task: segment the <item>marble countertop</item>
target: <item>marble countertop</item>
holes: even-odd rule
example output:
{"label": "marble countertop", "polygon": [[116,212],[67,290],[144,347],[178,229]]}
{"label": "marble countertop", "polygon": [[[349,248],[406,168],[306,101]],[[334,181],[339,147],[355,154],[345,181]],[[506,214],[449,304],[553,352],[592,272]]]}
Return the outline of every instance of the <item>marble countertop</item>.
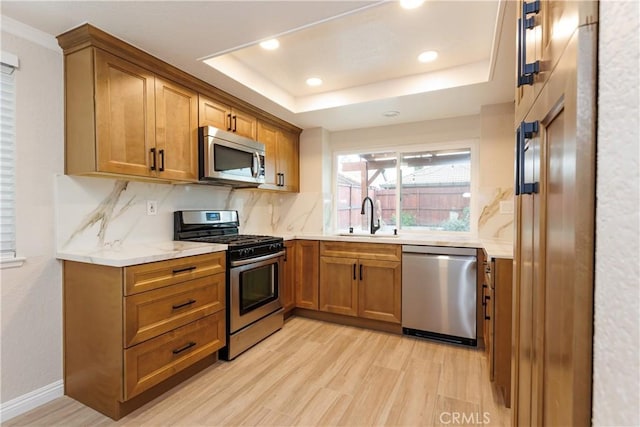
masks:
{"label": "marble countertop", "polygon": [[208,253],[224,251],[227,249],[227,245],[192,242],[184,242],[171,241],[167,242],[161,242],[118,246],[100,249],[96,249],[64,251],[57,252],[56,256],[58,259],[103,265],[117,267],[123,267],[133,265],[166,260]]}
{"label": "marble countertop", "polygon": [[485,250],[489,259],[502,258],[513,259],[513,243],[504,241],[496,240],[483,240],[483,247]]}
{"label": "marble countertop", "polygon": [[[123,267],[133,265],[222,251],[227,249],[227,245],[192,242],[170,241],[151,243],[114,246],[101,249],[94,248],[85,250],[63,250],[56,253],[58,259],[118,267]],[[366,235],[312,234],[292,234],[281,236],[286,240],[296,239],[353,242],[401,244],[405,245],[423,245],[457,247],[484,248],[489,258],[513,258],[512,242],[445,235],[414,235],[410,234],[395,236],[391,235],[377,234],[373,237]]]}
{"label": "marble countertop", "polygon": [[287,240],[294,239],[317,240],[374,243],[386,243],[408,245],[422,245],[456,247],[461,247],[484,248],[489,258],[513,258],[513,243],[508,241],[487,239],[481,239],[464,236],[441,235],[433,234],[429,235],[409,234],[401,234],[397,236],[380,234],[373,235],[375,236],[356,234],[352,235],[330,234],[299,234],[282,236]]}

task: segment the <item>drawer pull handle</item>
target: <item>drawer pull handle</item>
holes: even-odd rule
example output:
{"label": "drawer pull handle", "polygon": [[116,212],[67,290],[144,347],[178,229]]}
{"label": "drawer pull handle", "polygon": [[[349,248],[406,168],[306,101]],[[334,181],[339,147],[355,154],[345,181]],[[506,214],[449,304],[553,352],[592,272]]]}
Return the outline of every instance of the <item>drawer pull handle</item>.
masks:
{"label": "drawer pull handle", "polygon": [[179,273],[191,271],[196,269],[198,267],[194,266],[189,266],[191,267],[180,268],[182,269],[176,269],[172,270],[173,274],[177,274]]}
{"label": "drawer pull handle", "polygon": [[186,302],[178,305],[173,305],[171,309],[176,310],[184,307],[189,306],[195,303],[197,301],[195,300],[191,299]]}
{"label": "drawer pull handle", "polygon": [[189,342],[189,343],[177,349],[175,349],[172,351],[174,355],[176,355],[187,350],[192,347],[196,345],[196,343],[194,342]]}

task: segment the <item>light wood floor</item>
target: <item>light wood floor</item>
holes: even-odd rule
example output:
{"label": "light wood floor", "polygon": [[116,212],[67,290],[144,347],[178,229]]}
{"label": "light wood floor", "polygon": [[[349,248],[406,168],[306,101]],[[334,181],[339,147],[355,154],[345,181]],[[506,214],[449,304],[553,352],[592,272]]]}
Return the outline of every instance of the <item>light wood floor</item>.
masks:
{"label": "light wood floor", "polygon": [[232,362],[219,362],[129,415],[117,423],[95,411],[65,396],[9,421],[3,425],[80,426],[158,426],[269,425],[336,426],[396,425],[411,426],[440,425],[510,425],[510,414],[490,384],[486,357],[483,351],[295,317],[285,323],[284,328]]}

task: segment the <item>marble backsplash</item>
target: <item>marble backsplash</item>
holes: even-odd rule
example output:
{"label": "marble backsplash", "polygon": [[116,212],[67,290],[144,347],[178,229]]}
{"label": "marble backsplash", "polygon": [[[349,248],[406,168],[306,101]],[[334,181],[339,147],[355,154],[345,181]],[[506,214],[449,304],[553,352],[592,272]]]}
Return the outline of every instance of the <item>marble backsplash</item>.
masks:
{"label": "marble backsplash", "polygon": [[[227,187],[199,185],[172,185],[108,179],[57,175],[55,179],[56,199],[57,249],[61,251],[95,249],[117,247],[126,244],[148,243],[169,241],[173,239],[173,212],[177,210],[200,209],[230,209],[239,211],[241,233],[282,235],[301,234],[321,234],[332,229],[332,206],[331,195],[318,193],[289,194],[247,189],[231,189]],[[513,213],[501,213],[500,206],[513,208],[513,190],[509,188],[480,188],[477,201],[479,207],[478,238],[511,241],[513,237]],[[158,206],[156,215],[146,215],[147,200],[155,200]]]}
{"label": "marble backsplash", "polygon": [[477,200],[479,208],[478,231],[478,237],[482,239],[491,239],[509,241],[513,241],[514,223],[514,192],[512,187],[503,188],[483,187],[478,190]]}
{"label": "marble backsplash", "polygon": [[[231,189],[227,187],[199,185],[176,185],[56,175],[56,198],[57,250],[69,250],[116,247],[126,244],[159,242],[173,240],[173,212],[177,210],[198,209],[229,209],[238,211],[240,218],[240,232],[247,234],[269,234],[280,235],[300,233],[322,233],[325,226],[323,220],[327,197],[317,193],[286,194],[247,189]],[[146,215],[147,200],[158,201],[157,215]]]}

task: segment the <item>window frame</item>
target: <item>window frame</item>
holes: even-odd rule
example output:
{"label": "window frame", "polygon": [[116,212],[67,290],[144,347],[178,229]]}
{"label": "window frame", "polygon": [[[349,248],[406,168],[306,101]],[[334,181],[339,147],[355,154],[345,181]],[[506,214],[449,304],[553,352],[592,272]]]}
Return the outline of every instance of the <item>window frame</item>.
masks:
{"label": "window frame", "polygon": [[[358,146],[348,149],[332,150],[332,192],[331,229],[333,233],[343,233],[347,231],[338,229],[338,156],[385,153],[395,153],[398,161],[396,168],[397,182],[401,183],[401,154],[425,151],[451,150],[469,148],[471,157],[470,208],[470,231],[435,231],[424,229],[410,229],[402,228],[400,223],[396,225],[399,234],[418,236],[422,235],[427,236],[432,235],[470,238],[477,236],[479,214],[478,210],[479,152],[479,139],[474,138],[456,140],[384,147],[380,146],[367,148]],[[400,218],[401,206],[401,191],[396,191],[396,218]]]}
{"label": "window frame", "polygon": [[[10,199],[12,199],[12,212],[11,217],[12,228],[11,233],[13,236],[11,250],[0,250],[0,269],[18,267],[24,264],[25,258],[17,256],[17,189],[17,173],[16,169],[17,147],[17,88],[19,61],[17,55],[2,51],[1,54],[1,71],[3,81],[6,75],[12,76],[12,84],[13,102],[11,106],[12,111],[7,111],[7,116],[11,116],[12,121],[11,125],[11,141],[8,142],[13,145],[6,150],[9,154],[8,159],[12,164],[10,175],[11,185],[11,190]],[[4,149],[4,143],[3,139],[2,144]]]}

